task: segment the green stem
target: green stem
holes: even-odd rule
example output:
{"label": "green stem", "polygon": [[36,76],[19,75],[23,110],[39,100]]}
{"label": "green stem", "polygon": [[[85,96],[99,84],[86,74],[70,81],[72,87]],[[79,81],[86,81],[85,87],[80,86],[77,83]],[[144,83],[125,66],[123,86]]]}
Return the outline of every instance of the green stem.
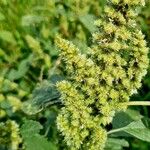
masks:
{"label": "green stem", "polygon": [[129,106],[150,106],[150,101],[129,101],[131,102],[123,103]]}
{"label": "green stem", "polygon": [[121,127],[123,128],[114,129],[107,132],[108,135],[114,133],[122,131],[126,128],[125,127]]}

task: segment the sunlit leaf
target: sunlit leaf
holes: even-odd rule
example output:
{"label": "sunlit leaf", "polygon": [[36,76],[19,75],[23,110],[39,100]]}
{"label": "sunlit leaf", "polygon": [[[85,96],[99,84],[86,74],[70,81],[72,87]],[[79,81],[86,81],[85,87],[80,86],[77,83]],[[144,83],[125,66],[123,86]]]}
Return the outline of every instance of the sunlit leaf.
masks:
{"label": "sunlit leaf", "polygon": [[57,148],[53,143],[49,141],[43,136],[39,134],[39,133],[42,128],[42,126],[38,122],[31,120],[26,120],[22,126],[21,129],[21,134],[23,138],[25,147],[26,150],[57,150]]}

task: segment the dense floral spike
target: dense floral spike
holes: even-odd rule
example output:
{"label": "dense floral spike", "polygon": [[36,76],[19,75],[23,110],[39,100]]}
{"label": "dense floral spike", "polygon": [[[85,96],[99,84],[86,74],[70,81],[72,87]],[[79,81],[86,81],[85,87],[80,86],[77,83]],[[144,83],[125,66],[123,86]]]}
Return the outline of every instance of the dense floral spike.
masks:
{"label": "dense floral spike", "polygon": [[104,127],[111,122],[116,111],[125,110],[127,106],[121,104],[124,102],[128,102],[131,95],[137,92],[137,90],[141,85],[141,79],[146,74],[146,70],[148,66],[148,49],[142,33],[135,22],[135,18],[137,15],[136,7],[140,5],[144,5],[144,0],[108,0],[108,5],[104,8],[105,15],[100,19],[94,22],[98,28],[97,32],[93,34],[93,44],[88,55],[84,55],[80,53],[79,49],[75,47],[72,43],[57,36],[56,43],[61,50],[61,56],[65,61],[68,74],[68,81],[63,81],[58,83],[57,86],[62,95],[61,98],[65,106],[58,115],[57,122],[58,128],[62,133],[68,146],[73,150],[81,149],[98,150],[103,150],[107,136],[106,131]]}
{"label": "dense floral spike", "polygon": [[22,141],[21,136],[20,138],[19,128],[18,124],[15,121],[9,120],[5,123],[0,123],[0,144],[3,145],[7,145],[7,148],[13,150],[17,150],[19,149],[19,145]]}
{"label": "dense floral spike", "polygon": [[[94,45],[93,45],[91,53],[91,59],[95,61],[101,67],[102,71],[100,78],[105,81],[105,86],[109,86],[107,93],[109,95],[107,99],[112,101],[116,101],[116,103],[125,102],[130,98],[128,97],[137,92],[137,90],[141,85],[141,81],[142,77],[146,74],[146,70],[148,66],[148,48],[146,47],[146,43],[144,39],[144,36],[141,31],[138,27],[135,21],[135,18],[137,14],[137,11],[135,6],[141,4],[145,3],[141,0],[132,1],[130,0],[114,0],[108,2],[109,5],[105,9],[105,16],[95,22],[96,26],[99,28],[97,33],[93,34]],[[108,78],[113,77],[109,85]]]}
{"label": "dense floral spike", "polygon": [[[96,116],[92,115],[93,112],[92,107],[89,106],[88,102],[85,102],[85,96],[76,89],[76,84],[70,83],[67,81],[62,81],[57,84],[59,90],[62,91],[62,97],[61,97],[65,105],[65,106],[62,110],[57,119],[57,125],[58,127],[65,137],[65,140],[72,150],[80,149],[81,147],[85,149],[95,150],[95,146],[97,147],[96,148],[101,150],[104,147],[107,135],[105,130],[101,127],[99,126],[100,124],[100,116]],[[85,139],[88,138],[89,140]]]}

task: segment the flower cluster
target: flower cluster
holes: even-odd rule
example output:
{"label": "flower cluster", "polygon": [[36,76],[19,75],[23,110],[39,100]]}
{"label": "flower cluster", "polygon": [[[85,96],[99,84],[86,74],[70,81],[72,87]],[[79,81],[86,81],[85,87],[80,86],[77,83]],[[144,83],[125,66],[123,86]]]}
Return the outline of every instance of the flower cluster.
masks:
{"label": "flower cluster", "polygon": [[[7,116],[7,109],[10,109],[11,107],[12,112],[15,112],[21,109],[22,108],[22,104],[20,99],[27,94],[26,93],[26,92],[21,89],[15,82],[9,80],[2,77],[0,77],[0,113],[1,111],[0,115],[0,119],[6,116]],[[16,92],[18,92],[18,96],[15,96],[15,94],[9,94],[7,93],[11,91]],[[19,90],[17,89],[20,88]]]}
{"label": "flower cluster", "polygon": [[22,141],[22,140],[19,134],[19,128],[18,124],[15,121],[9,120],[5,123],[0,123],[0,140],[1,146],[7,146],[8,149],[14,150],[18,150],[19,146],[19,145]]}
{"label": "flower cluster", "polygon": [[146,74],[146,70],[148,66],[148,49],[144,40],[144,36],[136,23],[135,19],[137,15],[137,6],[144,5],[144,0],[108,0],[108,3],[104,10],[104,16],[94,22],[97,27],[97,32],[93,34],[93,44],[89,50],[88,55],[82,54],[76,46],[70,42],[59,37],[56,38],[56,44],[61,50],[61,56],[64,60],[66,64],[66,68],[68,75],[68,81],[63,81],[56,84],[61,94],[61,99],[65,106],[62,109],[57,119],[57,124],[58,128],[62,133],[68,146],[69,146],[71,150],[83,149],[96,150],[101,150],[104,148],[107,137],[105,126],[111,122],[116,111],[125,110],[127,106],[122,104],[129,101],[129,97],[133,94],[137,92],[137,90],[141,85],[141,79]]}

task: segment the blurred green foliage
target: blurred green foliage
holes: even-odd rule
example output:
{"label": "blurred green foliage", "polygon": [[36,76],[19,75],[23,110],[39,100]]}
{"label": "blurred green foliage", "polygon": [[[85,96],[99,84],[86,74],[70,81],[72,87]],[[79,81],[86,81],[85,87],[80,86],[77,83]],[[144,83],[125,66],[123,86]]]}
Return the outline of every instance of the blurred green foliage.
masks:
{"label": "blurred green foliage", "polygon": [[[94,30],[93,26],[93,22],[94,18],[100,14],[102,10],[103,1],[77,0],[43,0],[45,1],[37,0],[1,0],[0,3],[0,116],[1,122],[5,122],[9,119],[16,120],[19,125],[22,124],[22,117],[28,117],[22,110],[23,102],[31,98],[33,90],[38,82],[42,82],[43,79],[46,79],[54,73],[59,73],[62,71],[55,67],[55,62],[58,57],[58,52],[55,47],[53,43],[54,39],[57,34],[61,34],[63,37],[71,39],[80,46],[86,48],[88,43],[87,38],[90,32]],[[36,119],[45,118],[49,121],[49,116],[44,115],[40,114],[41,115],[37,115]],[[56,108],[48,113],[55,113],[51,116],[57,116],[55,112]],[[47,123],[48,129],[51,123]],[[0,137],[4,134],[0,131]],[[55,122],[54,121],[53,117],[52,117],[51,122]],[[10,147],[11,141],[8,147],[7,145],[6,148]]]}
{"label": "blurred green foliage", "polygon": [[[16,99],[16,101],[23,100],[23,101],[29,98],[32,90],[33,90],[36,84],[46,78],[51,74],[50,70],[53,64],[58,56],[58,52],[54,46],[53,41],[56,35],[59,34],[67,38],[71,38],[72,39],[81,46],[86,46],[87,42],[87,36],[93,28],[92,22],[94,17],[99,15],[102,10],[100,6],[102,2],[86,0],[86,1],[73,0],[69,1],[65,0],[64,1],[58,0],[46,0],[42,1],[38,0],[28,0],[24,1],[20,0],[4,0],[0,2],[0,69],[0,81],[1,85],[0,92],[2,101],[4,99],[10,101],[12,101],[8,99]],[[89,24],[86,22],[91,19],[91,23]]]}
{"label": "blurred green foliage", "polygon": [[[63,68],[59,67],[60,61],[59,63],[58,52],[54,44],[55,35],[59,34],[65,38],[72,40],[80,48],[85,52],[88,46],[91,44],[88,39],[95,30],[93,23],[94,19],[101,15],[103,12],[103,8],[105,5],[105,0],[28,0],[0,0],[0,123],[4,124],[9,120],[15,120],[20,127],[24,123],[21,129],[22,136],[28,143],[31,137],[26,137],[24,131],[27,125],[27,121],[24,122],[24,118],[39,121],[43,126],[43,130],[39,122],[32,122],[38,129],[33,136],[37,138],[33,139],[38,142],[44,137],[39,134],[39,130],[46,137],[44,141],[47,145],[47,138],[51,143],[52,147],[58,147],[54,149],[63,149],[63,142],[58,146],[59,141],[62,141],[61,136],[57,132],[55,124],[55,119],[59,110],[59,107],[54,106],[45,111],[33,116],[29,116],[24,113],[24,101],[31,99],[40,100],[36,96],[39,91],[36,94],[37,88],[35,91],[37,84],[41,87],[45,86],[46,82],[51,83],[55,80],[58,80],[55,74],[61,74],[64,72]],[[146,7],[142,10],[138,20],[146,37],[149,47],[150,45],[150,1],[148,0],[147,1]],[[143,82],[143,86],[138,95],[136,95],[131,99],[138,100],[150,100],[150,67],[148,73]],[[149,150],[150,145],[130,137],[126,139],[129,141],[131,149]],[[142,113],[145,117],[150,117],[150,111],[145,107],[135,108]],[[0,143],[0,149],[8,149],[11,143],[4,145],[4,143]],[[124,141],[122,141],[126,148],[128,144]],[[109,143],[115,143],[112,138]],[[20,144],[20,150],[25,147]],[[0,130],[0,138],[3,136]],[[34,89],[33,96],[31,95]],[[49,81],[42,81],[46,79]],[[46,101],[50,97],[47,97]],[[10,142],[12,139],[8,139]],[[6,134],[10,134],[10,132]]]}

